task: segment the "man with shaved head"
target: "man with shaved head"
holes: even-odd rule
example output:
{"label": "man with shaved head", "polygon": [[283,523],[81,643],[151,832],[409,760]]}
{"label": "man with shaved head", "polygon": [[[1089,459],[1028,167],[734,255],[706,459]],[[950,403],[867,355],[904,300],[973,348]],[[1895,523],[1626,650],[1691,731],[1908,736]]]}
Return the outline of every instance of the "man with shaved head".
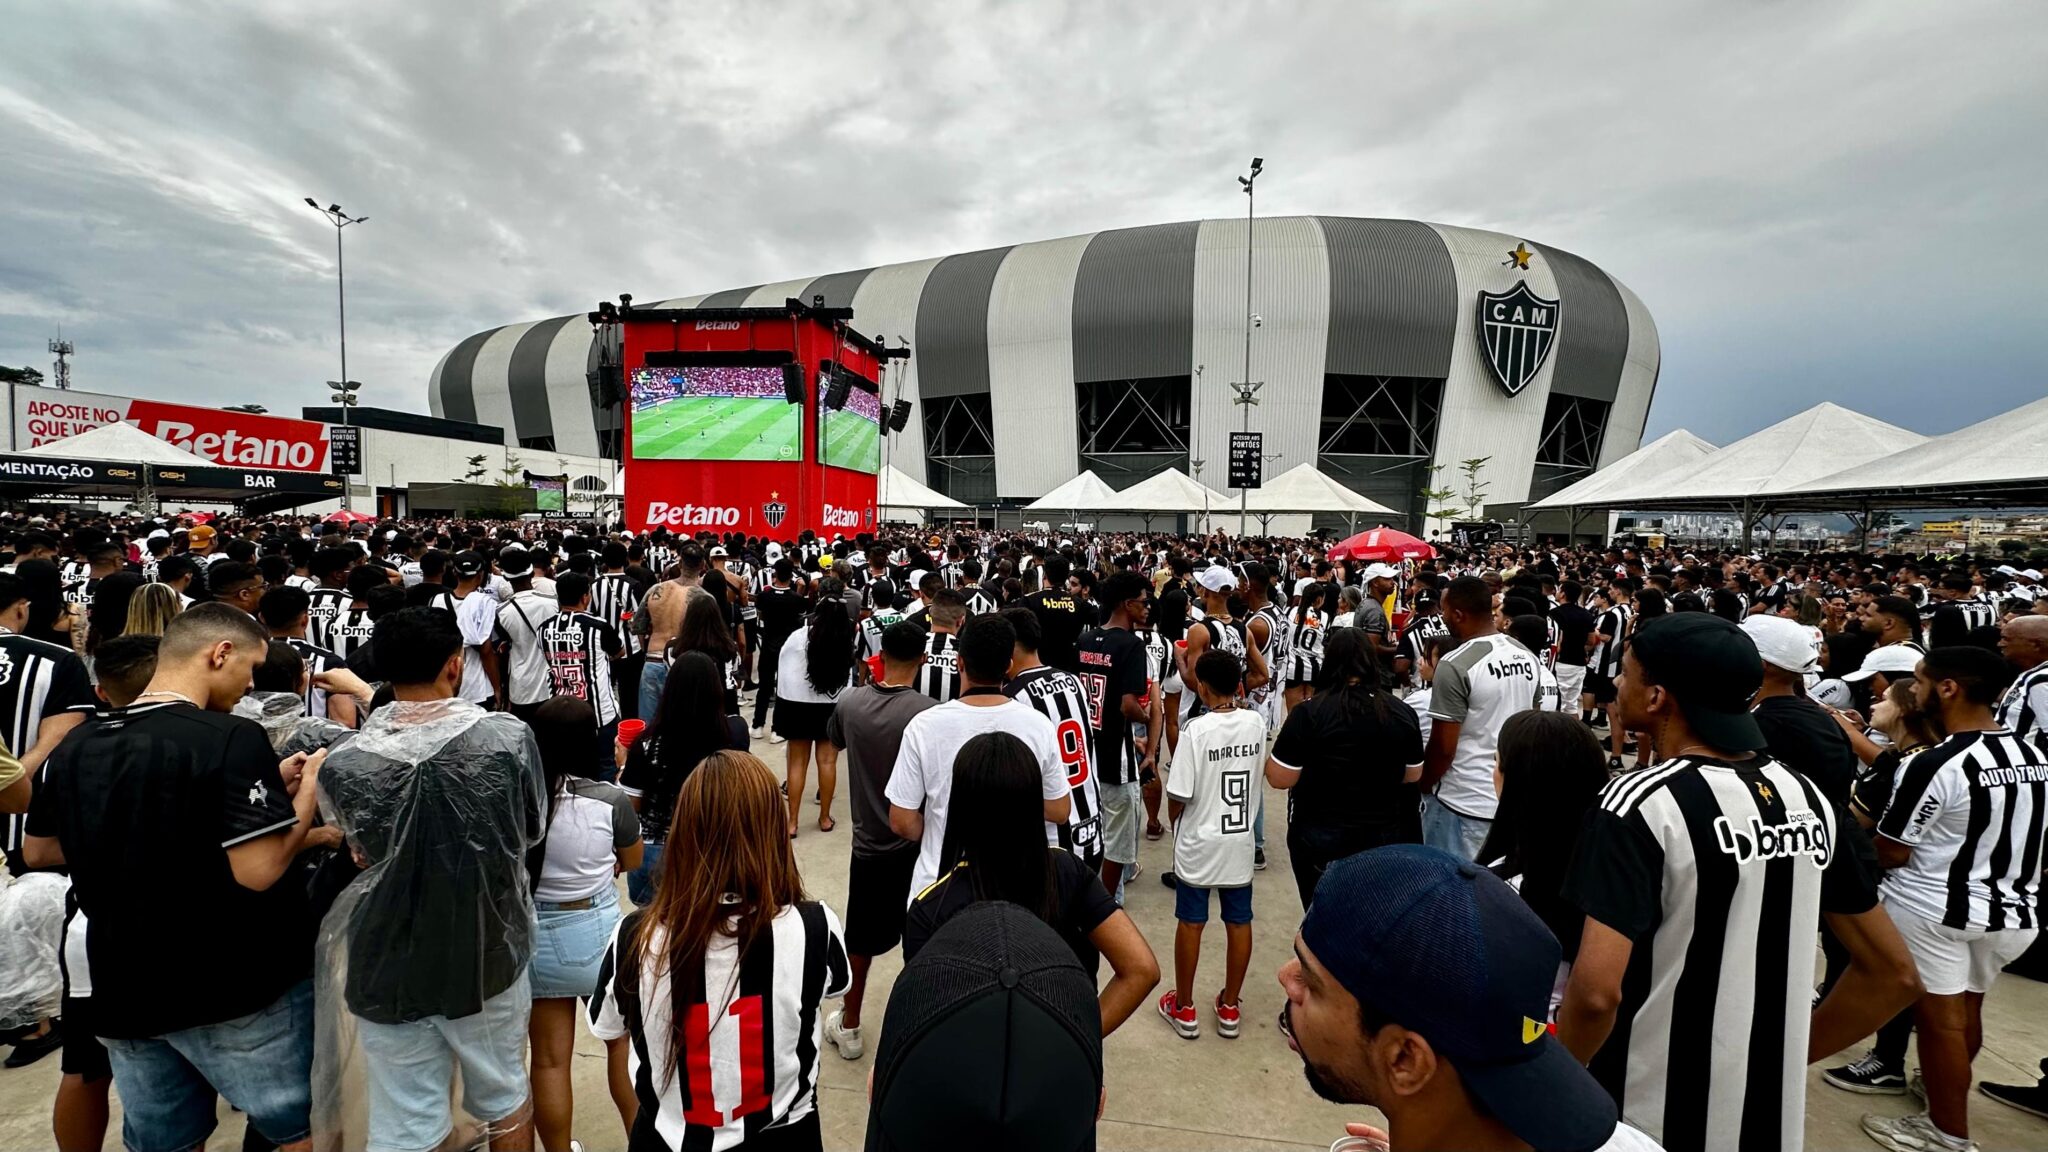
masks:
{"label": "man with shaved head", "polygon": [[2000,628],[1999,650],[2019,674],[2001,698],[1996,713],[1999,723],[2019,737],[2039,745],[2048,746],[2048,735],[2041,730],[2048,725],[2048,615],[2027,614],[2009,618]]}

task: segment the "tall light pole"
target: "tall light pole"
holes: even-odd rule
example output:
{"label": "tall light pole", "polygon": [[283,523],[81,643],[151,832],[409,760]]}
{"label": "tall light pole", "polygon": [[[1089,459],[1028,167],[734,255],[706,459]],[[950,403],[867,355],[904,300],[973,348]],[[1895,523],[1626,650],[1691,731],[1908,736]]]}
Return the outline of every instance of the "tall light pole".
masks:
{"label": "tall light pole", "polygon": [[[1242,379],[1236,386],[1240,396],[1234,401],[1244,407],[1244,432],[1250,432],[1251,407],[1258,403],[1254,396],[1260,385],[1252,382],[1250,369],[1252,333],[1255,318],[1252,311],[1253,231],[1255,216],[1255,182],[1263,167],[1263,158],[1253,157],[1248,175],[1237,177],[1247,200],[1247,237],[1245,271],[1246,290],[1244,312],[1244,366]],[[1248,489],[1240,488],[1240,538],[1247,534]]]}
{"label": "tall light pole", "polygon": [[[305,197],[304,202],[328,220],[336,230],[338,322],[341,372],[339,381],[327,382],[335,391],[333,400],[341,405],[343,426],[349,426],[349,409],[356,405],[355,392],[361,385],[350,380],[346,368],[345,285],[342,232],[345,227],[367,221],[367,217],[355,218],[349,216],[335,203],[323,209],[312,197]],[[343,510],[352,510],[352,476],[344,473]]]}

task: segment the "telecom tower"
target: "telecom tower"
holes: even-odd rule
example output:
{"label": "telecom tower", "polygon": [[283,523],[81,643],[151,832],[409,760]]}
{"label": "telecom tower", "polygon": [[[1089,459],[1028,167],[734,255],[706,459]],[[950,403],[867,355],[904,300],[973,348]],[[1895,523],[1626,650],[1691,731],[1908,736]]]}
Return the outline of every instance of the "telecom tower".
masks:
{"label": "telecom tower", "polygon": [[75,351],[73,342],[60,338],[49,341],[47,347],[49,352],[56,356],[54,367],[54,386],[61,390],[70,390],[70,367],[68,359]]}

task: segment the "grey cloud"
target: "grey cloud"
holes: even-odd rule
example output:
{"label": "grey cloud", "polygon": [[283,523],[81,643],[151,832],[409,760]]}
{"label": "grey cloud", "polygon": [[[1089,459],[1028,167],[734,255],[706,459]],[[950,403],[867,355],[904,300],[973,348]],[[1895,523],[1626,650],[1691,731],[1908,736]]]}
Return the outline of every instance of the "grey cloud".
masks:
{"label": "grey cloud", "polygon": [[332,231],[299,202],[308,193],[372,218],[348,234],[350,369],[383,405],[421,409],[432,363],[465,334],[499,323],[577,310],[621,290],[652,299],[1118,226],[1241,212],[1232,177],[1253,152],[1267,157],[1261,212],[1407,216],[1500,229],[1580,252],[1631,285],[1657,317],[1666,352],[1650,433],[1681,426],[1723,441],[1824,398],[1938,432],[2037,396],[2044,373],[2032,227],[2046,206],[2048,11],[2036,6],[1621,4],[1483,5],[947,3],[870,5],[491,5],[363,3],[316,23],[299,4],[49,6],[10,18],[10,68],[0,76],[0,156],[11,176],[0,206],[0,363],[35,363],[58,322],[80,344],[79,386],[291,407],[335,374]]}

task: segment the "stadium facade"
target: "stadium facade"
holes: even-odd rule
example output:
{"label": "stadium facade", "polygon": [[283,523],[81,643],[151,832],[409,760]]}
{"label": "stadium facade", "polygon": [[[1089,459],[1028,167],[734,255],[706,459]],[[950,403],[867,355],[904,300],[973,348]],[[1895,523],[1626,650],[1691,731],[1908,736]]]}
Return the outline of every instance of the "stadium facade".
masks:
{"label": "stadium facade", "polygon": [[[1023,504],[1088,468],[1118,489],[1171,467],[1227,492],[1228,435],[1246,426],[1234,383],[1244,378],[1246,313],[1253,315],[1249,378],[1262,384],[1249,426],[1263,433],[1268,476],[1305,461],[1420,524],[1424,487],[1456,488],[1460,462],[1485,456],[1486,514],[1501,518],[1638,448],[1660,367],[1658,335],[1647,309],[1628,288],[1580,256],[1503,233],[1413,221],[1319,216],[1257,220],[1247,310],[1245,220],[1203,220],[1112,230],[637,305],[694,308],[777,305],[789,297],[854,309],[853,327],[892,344],[908,340],[912,355],[890,369],[885,399],[907,398],[914,409],[905,432],[887,437],[886,461],[944,493],[979,506]],[[523,447],[618,457],[621,413],[595,405],[597,354],[585,316],[514,323],[465,338],[433,369],[428,396],[433,415],[508,427]]]}

